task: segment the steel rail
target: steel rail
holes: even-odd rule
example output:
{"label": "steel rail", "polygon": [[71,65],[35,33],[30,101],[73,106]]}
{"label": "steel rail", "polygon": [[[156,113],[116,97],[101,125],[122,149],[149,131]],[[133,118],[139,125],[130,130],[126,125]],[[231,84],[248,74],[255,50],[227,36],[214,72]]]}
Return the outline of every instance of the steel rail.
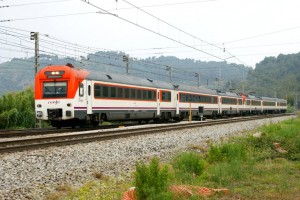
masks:
{"label": "steel rail", "polygon": [[0,153],[4,153],[21,151],[25,150],[47,148],[45,147],[67,145],[80,143],[84,143],[97,141],[106,140],[129,137],[131,136],[142,135],[154,133],[160,133],[170,131],[187,129],[224,124],[246,121],[277,117],[285,116],[287,115],[268,115],[264,116],[258,116],[244,117],[224,119],[215,121],[194,122],[192,123],[164,125],[152,127],[144,127],[129,129],[125,129],[102,131],[96,131],[85,133],[77,133],[65,135],[51,136],[45,135],[47,136],[37,138],[19,139],[7,141],[0,141]]}

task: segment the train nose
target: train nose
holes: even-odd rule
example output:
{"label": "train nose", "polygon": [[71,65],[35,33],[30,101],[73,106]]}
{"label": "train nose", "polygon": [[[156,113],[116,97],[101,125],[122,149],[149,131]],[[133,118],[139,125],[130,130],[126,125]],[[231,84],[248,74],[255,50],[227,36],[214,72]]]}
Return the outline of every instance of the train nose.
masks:
{"label": "train nose", "polygon": [[47,109],[48,119],[58,119],[62,117],[62,109]]}

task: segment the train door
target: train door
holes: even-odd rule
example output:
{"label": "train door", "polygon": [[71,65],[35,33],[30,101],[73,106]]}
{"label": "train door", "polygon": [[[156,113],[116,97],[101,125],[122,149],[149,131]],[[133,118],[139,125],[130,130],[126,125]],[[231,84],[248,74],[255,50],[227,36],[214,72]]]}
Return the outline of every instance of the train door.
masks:
{"label": "train door", "polygon": [[179,93],[176,89],[175,91],[175,95],[173,96],[175,96],[174,100],[176,109],[176,115],[179,116],[179,97],[180,99]]}
{"label": "train door", "polygon": [[220,96],[218,96],[218,110],[219,114],[222,114],[222,97]]}
{"label": "train door", "polygon": [[157,116],[160,116],[161,112],[160,114],[160,92],[161,91],[157,90]]}
{"label": "train door", "polygon": [[87,85],[86,83],[87,89],[87,96],[86,100],[87,104],[87,114],[92,114],[92,81],[87,81]]}

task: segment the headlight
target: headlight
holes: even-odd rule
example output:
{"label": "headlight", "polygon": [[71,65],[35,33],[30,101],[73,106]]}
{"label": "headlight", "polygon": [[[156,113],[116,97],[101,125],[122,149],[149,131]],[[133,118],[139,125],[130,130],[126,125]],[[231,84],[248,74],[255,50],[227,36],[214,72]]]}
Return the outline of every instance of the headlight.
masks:
{"label": "headlight", "polygon": [[39,118],[43,116],[43,112],[41,111],[37,111],[36,113],[36,117],[38,117]]}

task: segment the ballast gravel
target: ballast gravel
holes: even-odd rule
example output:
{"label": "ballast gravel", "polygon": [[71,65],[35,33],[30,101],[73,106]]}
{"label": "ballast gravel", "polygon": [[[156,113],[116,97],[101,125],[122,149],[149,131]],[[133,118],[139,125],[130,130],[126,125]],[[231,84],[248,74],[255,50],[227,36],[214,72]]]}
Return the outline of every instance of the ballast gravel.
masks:
{"label": "ballast gravel", "polygon": [[121,174],[128,174],[134,167],[136,161],[148,161],[154,156],[158,156],[161,160],[166,161],[170,159],[174,153],[191,148],[192,146],[205,147],[208,141],[213,142],[217,142],[227,137],[241,134],[246,131],[254,129],[265,124],[276,123],[296,116],[286,116],[280,117],[228,124],[182,130],[176,130],[167,132],[148,135],[136,136],[113,140],[79,144],[62,147],[52,147],[45,149],[20,152],[0,155],[0,199],[44,199],[49,193],[53,192],[58,185],[63,185],[80,186],[86,182],[94,179],[94,173],[103,173],[109,176],[118,176]]}

